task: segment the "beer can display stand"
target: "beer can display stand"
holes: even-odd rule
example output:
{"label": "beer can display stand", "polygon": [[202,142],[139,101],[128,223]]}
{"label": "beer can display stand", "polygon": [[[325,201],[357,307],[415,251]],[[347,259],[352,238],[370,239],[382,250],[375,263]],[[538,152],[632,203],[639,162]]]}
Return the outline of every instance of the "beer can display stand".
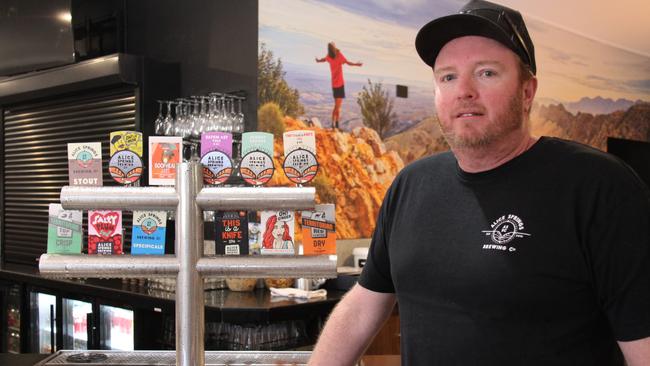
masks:
{"label": "beer can display stand", "polygon": [[[336,256],[227,256],[203,257],[203,210],[278,210],[285,209],[300,210],[313,209],[315,202],[315,187],[288,188],[284,187],[207,187],[203,188],[202,167],[197,161],[178,164],[175,187],[64,187],[61,192],[61,203],[65,209],[175,210],[176,214],[175,255],[155,256],[119,256],[42,254],[39,263],[39,270],[44,276],[62,278],[93,278],[176,277],[176,343],[175,360],[171,358],[172,352],[141,351],[129,352],[114,352],[96,351],[107,357],[104,364],[169,364],[184,366],[235,364],[305,364],[310,352],[208,352],[204,351],[204,302],[203,277],[236,278],[278,277],[311,278],[336,278]],[[43,361],[42,365],[65,365],[73,351],[61,351]]]}

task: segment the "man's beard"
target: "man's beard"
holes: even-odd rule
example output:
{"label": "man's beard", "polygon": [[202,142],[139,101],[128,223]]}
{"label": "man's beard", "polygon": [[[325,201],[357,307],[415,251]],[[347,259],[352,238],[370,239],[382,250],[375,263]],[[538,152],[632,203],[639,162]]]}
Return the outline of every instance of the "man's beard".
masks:
{"label": "man's beard", "polygon": [[521,92],[519,89],[509,100],[508,108],[500,115],[496,116],[495,121],[488,125],[485,131],[480,134],[465,135],[457,136],[453,131],[453,127],[448,130],[445,129],[439,118],[437,120],[443,135],[449,146],[453,149],[468,149],[486,147],[503,138],[512,132],[522,128],[523,122],[523,109]]}

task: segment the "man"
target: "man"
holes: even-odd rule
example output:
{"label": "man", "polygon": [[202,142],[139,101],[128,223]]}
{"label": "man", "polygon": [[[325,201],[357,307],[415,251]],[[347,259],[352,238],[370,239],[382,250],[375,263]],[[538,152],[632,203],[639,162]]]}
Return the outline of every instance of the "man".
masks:
{"label": "man", "polygon": [[458,14],[434,20],[420,30],[415,45],[422,59],[433,68],[436,112],[451,151],[422,159],[405,168],[396,178],[384,199],[360,284],[354,287],[332,313],[313,353],[310,365],[351,365],[359,358],[398,300],[401,328],[402,365],[621,365],[619,346],[629,366],[650,365],[650,196],[646,187],[628,167],[607,154],[579,144],[549,137],[532,138],[527,121],[537,86],[534,47],[518,11],[479,0],[468,3]]}

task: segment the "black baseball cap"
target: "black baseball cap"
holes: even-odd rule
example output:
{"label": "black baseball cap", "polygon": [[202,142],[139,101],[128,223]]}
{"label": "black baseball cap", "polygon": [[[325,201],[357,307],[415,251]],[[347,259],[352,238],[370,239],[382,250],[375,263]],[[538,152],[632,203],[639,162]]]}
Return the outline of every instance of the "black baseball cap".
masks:
{"label": "black baseball cap", "polygon": [[426,64],[433,67],[440,50],[450,41],[456,38],[473,35],[486,37],[496,40],[515,52],[530,69],[532,74],[536,75],[536,66],[534,52],[534,47],[521,14],[517,11],[501,5],[482,0],[472,0],[461,8],[459,13],[435,19],[423,26],[417,34],[415,45],[419,55]]}

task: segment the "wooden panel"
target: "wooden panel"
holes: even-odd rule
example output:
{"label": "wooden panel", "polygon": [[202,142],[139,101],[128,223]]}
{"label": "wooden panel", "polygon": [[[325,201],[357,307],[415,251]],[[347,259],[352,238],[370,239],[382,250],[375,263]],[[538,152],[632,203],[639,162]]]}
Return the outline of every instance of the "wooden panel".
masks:
{"label": "wooden panel", "polygon": [[371,344],[366,351],[365,355],[400,355],[400,323],[399,319],[398,306],[396,305],[388,320],[385,323]]}

